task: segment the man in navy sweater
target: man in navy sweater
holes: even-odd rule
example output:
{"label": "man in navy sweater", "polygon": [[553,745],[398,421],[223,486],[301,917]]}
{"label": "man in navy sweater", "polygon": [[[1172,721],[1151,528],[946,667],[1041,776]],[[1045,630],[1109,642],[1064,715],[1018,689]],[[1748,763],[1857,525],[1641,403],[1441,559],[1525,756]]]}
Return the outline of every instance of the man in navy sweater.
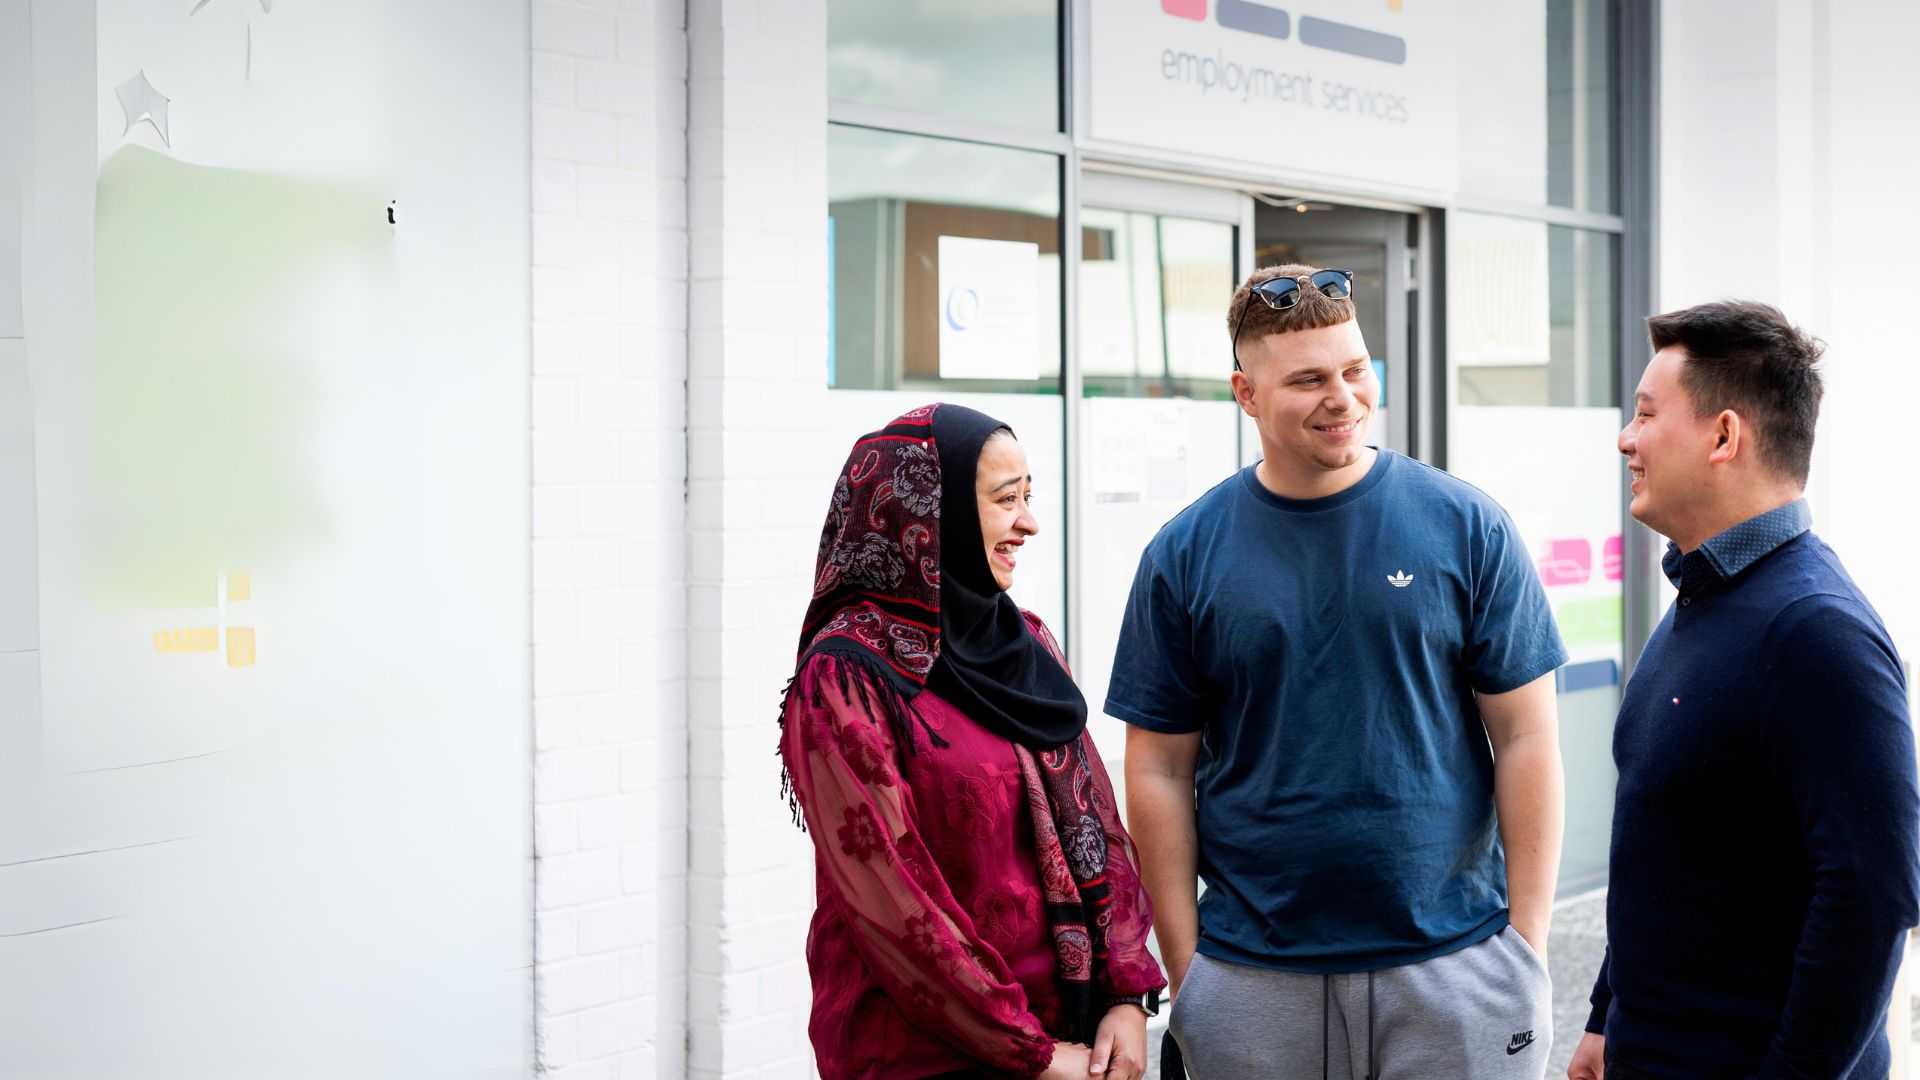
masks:
{"label": "man in navy sweater", "polygon": [[1632,516],[1672,540],[1662,566],[1679,593],[1650,639],[1625,693],[1613,741],[1619,775],[1607,902],[1608,952],[1593,989],[1591,1019],[1568,1072],[1572,1080],[1771,1078],[1885,1080],[1891,1063],[1884,1018],[1906,930],[1920,921],[1919,802],[1903,669],[1882,622],[1826,544],[1813,535],[1803,498],[1822,386],[1816,364],[1822,348],[1771,306],[1723,301],[1649,319],[1655,355],[1638,387],[1635,416],[1618,440],[1632,477]]}

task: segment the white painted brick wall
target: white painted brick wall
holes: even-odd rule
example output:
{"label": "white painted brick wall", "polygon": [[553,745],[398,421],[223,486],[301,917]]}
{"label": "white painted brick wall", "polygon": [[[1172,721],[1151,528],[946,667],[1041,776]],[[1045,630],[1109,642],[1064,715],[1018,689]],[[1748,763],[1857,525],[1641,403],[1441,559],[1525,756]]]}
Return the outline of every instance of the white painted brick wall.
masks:
{"label": "white painted brick wall", "polygon": [[687,753],[685,472],[686,282],[685,0],[535,0],[532,6],[532,251],[533,657],[535,702],[536,1026],[538,1074],[567,1080],[671,1078],[685,1074]]}
{"label": "white painted brick wall", "polygon": [[812,904],[810,848],[778,798],[775,708],[789,673],[836,448],[824,446],[827,265],[825,237],[826,14],[824,0],[694,0],[689,25],[689,317],[688,662],[690,706],[689,1077],[804,1078],[813,1074],[805,1033],[809,994],[802,947]]}

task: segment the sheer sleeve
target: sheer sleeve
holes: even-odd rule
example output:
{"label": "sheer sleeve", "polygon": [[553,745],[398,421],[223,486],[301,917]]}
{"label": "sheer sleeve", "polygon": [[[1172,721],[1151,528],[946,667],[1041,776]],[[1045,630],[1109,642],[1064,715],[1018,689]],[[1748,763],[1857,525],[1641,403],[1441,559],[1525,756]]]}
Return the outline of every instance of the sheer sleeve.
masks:
{"label": "sheer sleeve", "polygon": [[866,969],[909,1021],[990,1069],[1026,1076],[1042,1073],[1051,1061],[1054,1043],[1029,1009],[1024,991],[998,953],[982,941],[937,868],[919,834],[911,793],[900,777],[892,731],[873,706],[884,692],[858,664],[818,655],[803,668],[787,700],[781,751],[816,847],[823,903],[830,899],[843,910]]}
{"label": "sheer sleeve", "polygon": [[[1111,921],[1106,931],[1109,956],[1101,989],[1110,997],[1131,997],[1166,988],[1167,981],[1147,945],[1152,919],[1152,905],[1139,877],[1137,854],[1120,818],[1110,779],[1090,733],[1082,736],[1097,793],[1098,810],[1107,839]],[[1056,640],[1037,616],[1024,612],[1029,627],[1064,668],[1067,663]]]}

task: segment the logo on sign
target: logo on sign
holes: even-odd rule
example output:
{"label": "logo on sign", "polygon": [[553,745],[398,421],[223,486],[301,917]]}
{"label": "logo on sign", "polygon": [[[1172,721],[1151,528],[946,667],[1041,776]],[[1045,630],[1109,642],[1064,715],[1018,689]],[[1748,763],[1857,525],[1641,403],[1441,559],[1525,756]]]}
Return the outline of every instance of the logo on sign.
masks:
{"label": "logo on sign", "polygon": [[956,331],[964,331],[971,327],[979,316],[981,304],[978,293],[972,288],[962,286],[954,288],[949,292],[945,308],[946,320],[950,328]]}
{"label": "logo on sign", "polygon": [[[1406,63],[1406,40],[1399,36],[1313,16],[1304,16],[1299,21],[1296,34],[1303,45],[1395,65]],[[1273,5],[1246,0],[1215,0],[1214,20],[1220,27],[1281,40],[1294,36],[1295,28],[1289,11]],[[1204,22],[1207,18],[1208,0],[1161,0],[1162,13],[1182,19]],[[1390,10],[1400,11],[1400,4],[1395,0],[1389,3]]]}

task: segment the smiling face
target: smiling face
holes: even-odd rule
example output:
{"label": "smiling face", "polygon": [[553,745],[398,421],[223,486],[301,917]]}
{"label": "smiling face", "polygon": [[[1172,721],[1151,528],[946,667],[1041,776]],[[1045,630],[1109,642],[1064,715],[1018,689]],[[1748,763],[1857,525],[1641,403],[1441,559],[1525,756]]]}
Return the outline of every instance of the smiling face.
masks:
{"label": "smiling face", "polygon": [[1010,433],[1002,430],[988,439],[981,452],[976,473],[976,495],[987,561],[995,583],[1003,591],[1011,587],[1021,545],[1039,530],[1031,511],[1031,474],[1024,449]]}
{"label": "smiling face", "polygon": [[1683,550],[1691,550],[1716,530],[1708,521],[1715,502],[1710,461],[1722,443],[1718,416],[1696,417],[1694,403],[1680,379],[1686,353],[1676,346],[1657,351],[1638,384],[1634,419],[1620,432],[1617,446],[1630,472],[1631,514],[1639,522],[1677,542]]}
{"label": "smiling face", "polygon": [[1335,493],[1363,478],[1374,457],[1365,442],[1379,393],[1369,354],[1357,322],[1350,320],[1335,325],[1266,335],[1238,345],[1244,371],[1233,373],[1235,398],[1259,430],[1263,454],[1261,481],[1278,494],[1303,499]]}

